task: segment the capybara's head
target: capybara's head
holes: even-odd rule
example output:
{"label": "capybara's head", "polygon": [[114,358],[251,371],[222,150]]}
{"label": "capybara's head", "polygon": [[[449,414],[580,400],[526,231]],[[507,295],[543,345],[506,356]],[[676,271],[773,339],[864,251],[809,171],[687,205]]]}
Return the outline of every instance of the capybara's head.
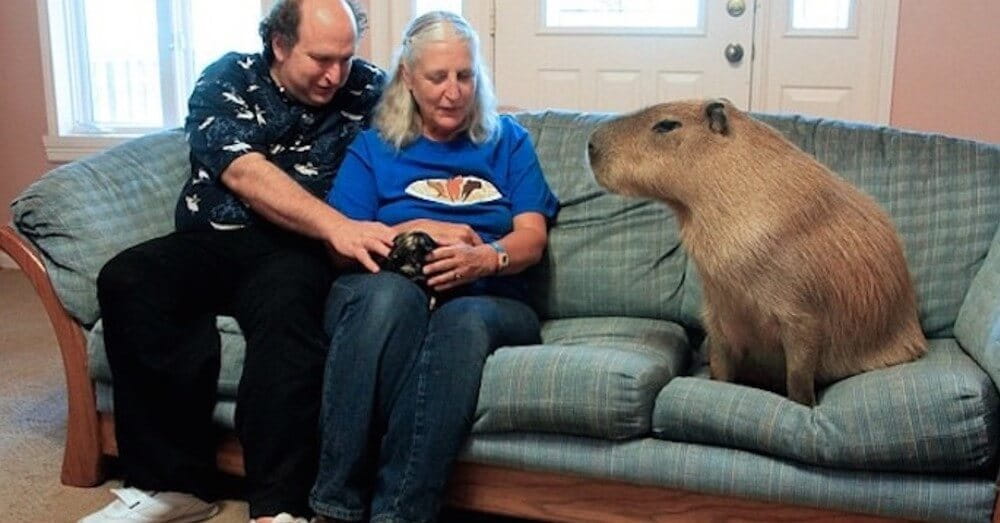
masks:
{"label": "capybara's head", "polygon": [[634,196],[653,197],[668,200],[685,200],[684,191],[705,180],[699,180],[715,168],[710,162],[723,160],[718,156],[734,138],[734,126],[741,126],[747,117],[726,100],[684,100],[656,105],[606,122],[598,126],[591,136],[588,146],[590,163],[598,183],[614,192]]}

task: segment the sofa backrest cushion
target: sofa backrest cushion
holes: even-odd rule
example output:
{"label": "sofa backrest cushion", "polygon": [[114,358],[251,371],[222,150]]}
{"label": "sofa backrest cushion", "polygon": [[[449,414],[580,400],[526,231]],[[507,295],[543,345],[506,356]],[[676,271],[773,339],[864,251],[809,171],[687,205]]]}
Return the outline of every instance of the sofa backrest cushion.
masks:
{"label": "sofa backrest cushion", "polygon": [[686,285],[691,269],[680,243],[675,217],[666,205],[659,202],[610,194],[597,184],[589,167],[586,143],[595,126],[615,115],[548,111],[540,113],[521,113],[516,116],[532,135],[539,159],[550,187],[560,200],[561,208],[550,232],[548,249],[544,261],[531,272],[534,302],[544,318],[564,318],[595,316],[629,316],[672,320],[686,325],[697,324],[698,294],[689,292],[698,288]]}
{"label": "sofa backrest cushion", "polygon": [[30,240],[41,254],[56,291],[68,312],[86,326],[93,324],[100,317],[96,294],[96,278],[102,266],[117,253],[131,246],[174,230],[174,208],[182,186],[190,173],[187,144],[181,131],[167,131],[138,138],[99,154],[54,169],[29,186],[11,205],[14,224],[20,234]]}
{"label": "sofa backrest cushion", "polygon": [[[919,299],[921,324],[930,337],[950,337],[957,313],[972,280],[981,265],[1000,221],[1000,145],[850,122],[789,115],[754,114],[759,119],[775,127],[798,146],[875,199],[889,213],[900,232]],[[519,114],[518,119],[531,132],[546,178],[563,205],[551,231],[547,257],[535,272],[535,300],[545,317],[625,315],[667,319],[690,325],[698,320],[700,304],[700,284],[695,270],[680,245],[675,217],[664,204],[609,195],[595,181],[586,157],[586,143],[595,126],[613,115],[551,111]]]}

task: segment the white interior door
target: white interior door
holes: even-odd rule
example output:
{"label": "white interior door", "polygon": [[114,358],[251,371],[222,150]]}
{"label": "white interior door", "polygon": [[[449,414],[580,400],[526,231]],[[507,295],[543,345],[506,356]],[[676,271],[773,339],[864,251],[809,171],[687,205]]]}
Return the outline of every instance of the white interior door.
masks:
{"label": "white interior door", "polygon": [[[672,99],[702,97],[726,97],[742,108],[750,106],[751,58],[754,12],[754,0],[724,0],[496,0],[495,5],[495,82],[501,104],[525,109],[552,108],[621,112]],[[730,44],[734,52],[727,57],[726,49]],[[657,23],[666,27],[651,27]]]}
{"label": "white interior door", "polygon": [[889,123],[899,2],[895,0],[774,0],[762,2],[758,16],[763,22],[757,35],[759,59],[755,64],[753,106],[755,110],[774,112],[790,112],[870,122]]}

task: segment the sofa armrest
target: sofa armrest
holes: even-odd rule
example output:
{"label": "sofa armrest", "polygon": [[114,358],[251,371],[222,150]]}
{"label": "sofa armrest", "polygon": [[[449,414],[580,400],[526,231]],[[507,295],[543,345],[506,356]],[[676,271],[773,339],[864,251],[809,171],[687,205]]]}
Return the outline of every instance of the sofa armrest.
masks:
{"label": "sofa armrest", "polygon": [[181,189],[191,173],[187,145],[180,131],[165,131],[131,140],[102,153],[61,166],[47,173],[24,190],[11,204],[13,223],[21,237],[29,241],[42,260],[57,294],[66,310],[83,325],[92,325],[99,317],[96,288],[96,277],[107,260],[126,248],[174,230],[174,211]]}
{"label": "sofa armrest", "polygon": [[954,330],[955,336],[960,345],[987,373],[996,385],[1000,386],[1000,233],[996,233],[988,254],[971,283],[957,317]]}
{"label": "sofa armrest", "polygon": [[10,255],[33,284],[53,327],[62,356],[67,384],[68,412],[67,443],[63,461],[61,479],[64,484],[75,486],[93,486],[102,482],[99,430],[94,389],[88,373],[87,362],[86,341],[83,329],[68,313],[57,296],[45,266],[38,254],[25,239],[18,235],[12,227],[5,225],[0,230],[0,249]]}

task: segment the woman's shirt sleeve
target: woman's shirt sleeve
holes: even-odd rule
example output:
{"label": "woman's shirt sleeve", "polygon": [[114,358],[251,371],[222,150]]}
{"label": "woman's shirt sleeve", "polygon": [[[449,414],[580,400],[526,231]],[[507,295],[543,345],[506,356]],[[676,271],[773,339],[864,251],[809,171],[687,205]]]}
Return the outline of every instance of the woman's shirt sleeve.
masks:
{"label": "woman's shirt sleeve", "polygon": [[511,211],[514,216],[528,212],[537,212],[542,214],[549,220],[557,214],[559,204],[557,199],[550,189],[544,176],[536,153],[528,132],[511,117],[503,117],[510,120],[505,124],[510,126],[507,131],[511,134],[512,141],[509,178],[510,182],[508,195],[511,202]]}

